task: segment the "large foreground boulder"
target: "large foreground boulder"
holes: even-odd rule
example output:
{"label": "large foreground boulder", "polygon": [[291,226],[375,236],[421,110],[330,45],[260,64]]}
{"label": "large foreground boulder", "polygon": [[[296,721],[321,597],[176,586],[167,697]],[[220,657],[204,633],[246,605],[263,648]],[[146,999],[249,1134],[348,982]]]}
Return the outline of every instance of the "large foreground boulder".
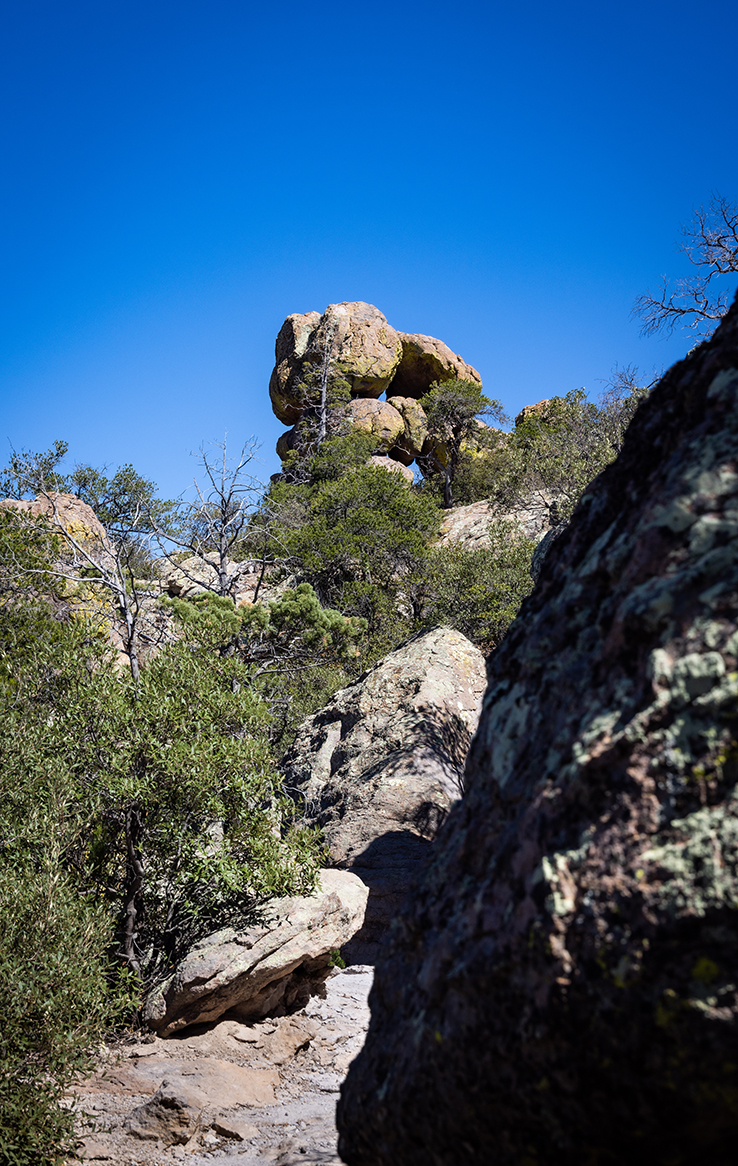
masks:
{"label": "large foreground boulder", "polygon": [[372,963],[385,938],[387,926],[404,898],[409,882],[425,859],[438,827],[461,792],[461,777],[472,734],[476,728],[485,680],[485,663],[481,652],[456,629],[438,628],[416,637],[390,654],[364,676],[334,696],[327,706],[304,721],[284,764],[287,785],[304,803],[307,819],[322,827],[333,864],[355,871],[370,889],[364,926],[344,952],[354,963]]}
{"label": "large foreground boulder", "polygon": [[224,929],[197,944],[178,967],[172,978],[148,996],[143,1017],[160,1036],[168,1036],[193,1024],[213,1022],[226,1013],[244,1020],[255,1020],[265,1016],[282,1016],[303,1007],[310,997],[318,991],[331,970],[333,953],[341,949],[362,925],[368,892],[358,877],[344,871],[323,870],[316,894],[276,900],[265,908],[261,919],[247,930]]}
{"label": "large foreground boulder", "polygon": [[619,459],[596,480],[544,562],[538,586],[491,663],[489,686],[466,774],[467,794],[443,828],[421,888],[399,922],[389,956],[378,968],[368,1043],[351,1068],[339,1108],[340,1154],[349,1166],[494,1166],[646,1163],[725,1166],[735,1161],[738,1141],[738,346],[738,309],[735,305],[712,339],[671,370],[635,415]]}

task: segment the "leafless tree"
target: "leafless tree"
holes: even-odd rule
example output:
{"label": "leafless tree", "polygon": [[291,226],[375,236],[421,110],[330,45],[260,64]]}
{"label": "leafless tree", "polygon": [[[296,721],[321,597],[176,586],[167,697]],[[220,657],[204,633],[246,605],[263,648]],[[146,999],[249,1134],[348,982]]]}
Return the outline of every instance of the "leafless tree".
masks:
{"label": "leafless tree", "polygon": [[[244,576],[258,574],[253,597],[256,601],[273,558],[270,552],[271,540],[269,525],[260,509],[265,493],[265,485],[247,469],[255,462],[259,444],[255,438],[249,438],[235,458],[229,458],[226,434],[223,440],[210,443],[218,453],[212,454],[204,445],[198,454],[203,473],[203,480],[194,479],[195,501],[180,507],[179,521],[160,525],[153,522],[160,550],[185,580],[215,594],[235,600]],[[177,561],[182,550],[190,553],[182,562]]]}
{"label": "leafless tree", "polygon": [[694,213],[692,220],[680,229],[684,240],[677,248],[687,256],[698,273],[674,281],[673,286],[667,276],[663,276],[660,294],[653,297],[649,291],[635,299],[633,314],[643,320],[642,334],[651,335],[663,331],[670,335],[677,326],[690,329],[695,337],[704,338],[709,336],[727,311],[730,291],[716,288],[716,280],[738,273],[738,203],[732,203],[718,193],[713,193],[706,209],[702,207]]}

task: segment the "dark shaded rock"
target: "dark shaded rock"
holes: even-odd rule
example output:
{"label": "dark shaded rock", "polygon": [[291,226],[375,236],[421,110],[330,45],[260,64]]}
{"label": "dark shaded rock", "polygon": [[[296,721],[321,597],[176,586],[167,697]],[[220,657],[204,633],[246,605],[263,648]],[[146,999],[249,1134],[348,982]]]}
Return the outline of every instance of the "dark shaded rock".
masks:
{"label": "dark shaded rock", "polygon": [[343,956],[356,964],[373,962],[406,892],[408,882],[425,858],[440,823],[460,795],[460,783],[469,744],[478,721],[480,702],[486,679],[484,657],[460,632],[449,628],[437,628],[416,637],[389,654],[364,676],[336,694],[328,704],[303,722],[284,764],[287,785],[304,804],[307,820],[322,827],[332,862],[355,873],[370,888],[364,925],[343,949]]}
{"label": "dark shaded rock", "polygon": [[399,333],[402,343],[402,357],[391,384],[391,395],[416,399],[422,397],[434,382],[444,382],[455,379],[467,380],[482,385],[480,374],[442,341],[427,335]]}
{"label": "dark shaded rock", "polygon": [[467,792],[442,829],[421,885],[398,923],[388,956],[377,968],[367,1046],[351,1067],[338,1110],[341,1156],[349,1166],[494,1166],[647,1163],[724,1166],[735,1161],[738,1132],[738,650],[738,307],[734,306],[713,338],[672,369],[637,412],[620,456],[594,483],[544,561],[537,587],[491,662],[489,686],[466,774]]}

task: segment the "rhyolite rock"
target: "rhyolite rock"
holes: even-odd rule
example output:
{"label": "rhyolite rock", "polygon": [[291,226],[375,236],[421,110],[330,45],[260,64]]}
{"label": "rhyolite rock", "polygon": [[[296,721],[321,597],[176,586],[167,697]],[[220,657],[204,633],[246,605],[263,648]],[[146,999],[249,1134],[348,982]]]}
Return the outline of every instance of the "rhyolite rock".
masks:
{"label": "rhyolite rock", "polygon": [[486,500],[456,507],[447,512],[441,524],[438,541],[441,546],[458,545],[469,550],[483,549],[490,545],[489,534],[490,525],[494,520],[512,523],[522,536],[535,543],[540,542],[551,528],[550,505],[552,500],[550,495],[539,493],[531,497],[510,511],[498,511]]}
{"label": "rhyolite rock", "polygon": [[373,436],[376,440],[378,449],[386,450],[393,446],[404,430],[404,423],[401,414],[386,402],[368,398],[356,398],[349,402],[347,408],[348,420],[353,427]]}
{"label": "rhyolite rock", "polygon": [[476,727],[486,677],[482,653],[456,629],[437,628],[416,637],[394,651],[357,681],[336,693],[328,705],[304,721],[284,762],[286,784],[303,803],[307,820],[322,827],[332,862],[357,874],[370,889],[364,926],[343,952],[355,963],[373,962],[389,923],[404,897],[409,880],[424,861],[440,824],[461,793],[461,777],[470,739]]}
{"label": "rhyolite rock", "polygon": [[403,419],[404,429],[398,440],[399,449],[407,454],[410,462],[420,455],[428,433],[427,417],[422,407],[416,399],[409,397],[391,396],[386,399],[388,404],[397,410]]}
{"label": "rhyolite rock", "polygon": [[315,312],[288,315],[278,335],[275,346],[275,364],[270,380],[269,390],[274,414],[285,424],[294,425],[302,415],[308,403],[317,401],[320,389],[314,382],[327,355],[333,373],[339,375],[348,382],[352,396],[378,398],[389,386],[403,353],[400,337],[377,308],[364,302],[347,302],[331,305],[321,314]]}
{"label": "rhyolite rock", "polygon": [[414,474],[412,469],[391,457],[378,455],[373,455],[368,460],[367,464],[380,468],[392,473],[400,475],[408,485],[412,485],[414,481]]}
{"label": "rhyolite rock", "polygon": [[542,565],[538,585],[492,660],[483,711],[466,772],[467,792],[442,829],[422,884],[399,921],[371,993],[372,1020],[365,1049],[351,1067],[338,1109],[341,1157],[350,1166],[444,1166],[595,1163],[727,1166],[735,1161],[738,1126],[738,311],[735,305],[712,338],[671,369],[636,413],[618,459],[593,483]]}
{"label": "rhyolite rock", "polygon": [[323,870],[315,894],[278,899],[264,906],[260,919],[248,929],[237,931],[229,927],[197,943],[182,961],[171,978],[148,995],[143,1019],[162,1036],[168,1036],[193,1024],[211,1023],[226,1013],[245,1020],[289,1014],[304,1006],[311,994],[318,991],[331,970],[331,953],[342,948],[362,926],[368,893],[360,879],[346,871]]}
{"label": "rhyolite rock", "polygon": [[434,382],[444,382],[454,379],[468,380],[481,386],[482,381],[478,372],[450,349],[443,341],[420,334],[399,333],[402,344],[402,356],[391,385],[391,395],[416,398],[423,396]]}

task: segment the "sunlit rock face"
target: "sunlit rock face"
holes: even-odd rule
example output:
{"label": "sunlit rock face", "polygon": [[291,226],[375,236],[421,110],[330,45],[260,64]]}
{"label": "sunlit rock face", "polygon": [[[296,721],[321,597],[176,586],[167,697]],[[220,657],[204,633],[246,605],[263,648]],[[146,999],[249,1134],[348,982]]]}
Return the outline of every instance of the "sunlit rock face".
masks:
{"label": "sunlit rock face", "polygon": [[338,1110],[341,1158],[350,1166],[568,1165],[572,1163],[733,1163],[738,1129],[738,630],[738,310],[735,305],[712,339],[670,370],[635,416],[620,456],[588,489],[569,526],[550,547],[535,590],[490,663],[488,690],[466,771],[466,792],[441,829],[430,864],[397,920],[371,996],[372,1019],[366,1047],[351,1067]]}
{"label": "sunlit rock face", "polygon": [[[403,424],[398,426],[393,418],[395,445],[390,456],[408,465],[420,455],[427,433],[425,414],[417,402],[435,382],[461,378],[481,384],[480,375],[441,341],[430,337],[397,332],[375,306],[360,301],[331,304],[322,312],[295,313],[285,319],[275,344],[275,364],[268,389],[274,413],[285,425],[292,426],[320,399],[320,375],[326,361],[332,377],[345,381],[354,400],[377,400],[384,394],[393,399],[382,403],[372,412],[368,405],[347,414],[345,420],[367,430],[366,419],[391,409],[400,414]],[[276,451],[283,460],[295,446],[294,433],[281,435]],[[384,433],[380,433],[376,453],[383,453],[387,447]]]}

